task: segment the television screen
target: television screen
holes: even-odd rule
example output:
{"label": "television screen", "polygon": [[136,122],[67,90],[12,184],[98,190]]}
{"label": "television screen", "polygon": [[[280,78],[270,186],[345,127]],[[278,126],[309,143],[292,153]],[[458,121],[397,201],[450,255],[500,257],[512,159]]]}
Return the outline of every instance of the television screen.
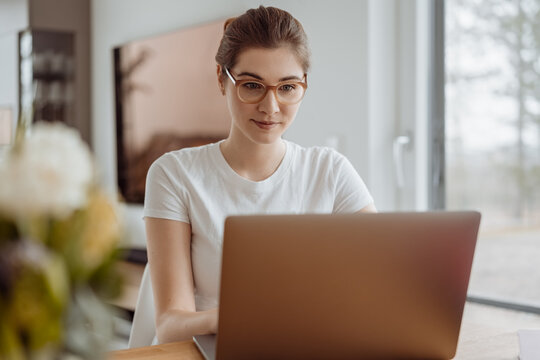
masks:
{"label": "television screen", "polygon": [[216,70],[215,56],[223,31],[224,20],[153,37],[130,42],[114,49],[114,54],[117,142],[117,164],[119,189],[126,202],[143,204],[146,174],[153,161],[166,152],[183,148],[203,145],[223,139],[228,135],[230,120],[225,98],[219,91]]}

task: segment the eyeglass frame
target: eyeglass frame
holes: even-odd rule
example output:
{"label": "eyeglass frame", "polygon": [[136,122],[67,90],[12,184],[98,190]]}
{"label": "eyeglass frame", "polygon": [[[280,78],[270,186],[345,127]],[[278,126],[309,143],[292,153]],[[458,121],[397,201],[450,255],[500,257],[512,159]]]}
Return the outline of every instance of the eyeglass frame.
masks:
{"label": "eyeglass frame", "polygon": [[[273,91],[276,101],[283,105],[293,105],[297,104],[302,100],[305,95],[308,86],[307,81],[307,75],[305,72],[302,81],[294,81],[288,80],[279,82],[275,85],[267,85],[262,82],[258,80],[248,79],[242,80],[238,80],[233,77],[228,68],[224,67],[225,71],[228,76],[232,82],[236,89],[237,96],[243,103],[250,104],[255,104],[261,102],[267,95],[269,90]],[[293,103],[285,103],[279,100],[279,97],[277,93],[277,89],[284,84],[292,84],[290,83],[298,84],[304,88],[304,92],[299,100]],[[256,101],[250,102],[246,101],[240,97],[239,93],[241,85],[250,82],[255,82],[260,84],[264,86],[265,90],[264,94]]]}

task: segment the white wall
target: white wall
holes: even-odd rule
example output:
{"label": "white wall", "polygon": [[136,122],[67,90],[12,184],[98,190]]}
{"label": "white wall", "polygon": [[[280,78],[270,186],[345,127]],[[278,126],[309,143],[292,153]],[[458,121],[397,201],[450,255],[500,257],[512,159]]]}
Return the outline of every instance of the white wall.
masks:
{"label": "white wall", "polygon": [[[378,210],[385,210],[389,208],[395,197],[393,160],[392,155],[392,144],[395,134],[395,118],[399,111],[397,107],[397,73],[396,64],[399,53],[395,37],[398,19],[396,5],[394,0],[370,0],[368,10],[368,47],[366,54],[368,65],[368,91],[367,95],[369,105],[367,119],[369,129],[367,141],[368,147],[368,169],[369,183],[378,185],[371,188],[372,194],[377,203]],[[386,131],[387,127],[391,131]]]}
{"label": "white wall", "polygon": [[0,35],[3,35],[7,33],[16,33],[21,30],[28,26],[28,0],[2,0],[0,3]]}
{"label": "white wall", "polygon": [[[432,0],[368,0],[368,47],[367,51],[368,65],[368,114],[367,118],[369,130],[368,173],[372,194],[380,210],[427,210],[427,183],[428,179],[427,166],[427,105],[428,51],[427,3]],[[402,153],[393,153],[394,142],[398,136],[407,136],[410,142],[402,148]],[[397,161],[402,164],[403,183],[397,186]]]}
{"label": "white wall", "polygon": [[5,108],[10,108],[12,112],[11,139],[13,138],[18,110],[18,32],[28,26],[28,4],[26,0],[2,0],[0,3],[0,101],[0,107]]}

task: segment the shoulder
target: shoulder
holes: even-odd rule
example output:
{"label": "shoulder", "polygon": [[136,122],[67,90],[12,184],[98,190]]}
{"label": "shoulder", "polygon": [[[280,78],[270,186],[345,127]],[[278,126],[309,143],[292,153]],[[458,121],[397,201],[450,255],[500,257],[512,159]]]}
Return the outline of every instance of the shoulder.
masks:
{"label": "shoulder", "polygon": [[343,161],[345,158],[342,154],[332,148],[323,146],[316,146],[304,147],[294,143],[288,142],[289,146],[293,151],[294,156],[296,161],[302,163],[316,164],[323,165],[334,165],[339,162]]}
{"label": "shoulder", "polygon": [[203,146],[190,148],[185,148],[165,153],[152,163],[147,174],[147,183],[153,183],[157,182],[162,183],[171,183],[175,184],[179,182],[184,182],[188,179],[193,178],[199,178],[213,168],[215,153],[216,149],[220,150],[217,142]]}
{"label": "shoulder", "polygon": [[160,169],[167,171],[183,170],[190,171],[195,167],[205,167],[212,161],[213,153],[219,145],[219,142],[196,147],[185,148],[168,152],[159,157],[150,167],[150,171]]}

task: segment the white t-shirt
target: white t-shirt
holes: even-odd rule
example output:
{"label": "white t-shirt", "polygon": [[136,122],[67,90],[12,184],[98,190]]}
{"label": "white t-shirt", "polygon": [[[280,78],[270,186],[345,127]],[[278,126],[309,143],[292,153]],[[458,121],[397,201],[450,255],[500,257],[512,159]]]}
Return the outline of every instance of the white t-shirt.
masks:
{"label": "white t-shirt", "polygon": [[192,232],[191,254],[197,312],[218,306],[218,301],[224,221],[228,215],[257,214],[340,213],[357,211],[374,201],[364,183],[348,160],[344,156],[329,148],[321,147],[304,148],[286,140],[286,153],[277,170],[267,179],[257,182],[251,181],[238,175],[228,164],[222,154],[218,143],[192,148],[187,148],[166,153],[154,162],[150,168],[147,177],[144,216],[174,220],[190,223]]}

